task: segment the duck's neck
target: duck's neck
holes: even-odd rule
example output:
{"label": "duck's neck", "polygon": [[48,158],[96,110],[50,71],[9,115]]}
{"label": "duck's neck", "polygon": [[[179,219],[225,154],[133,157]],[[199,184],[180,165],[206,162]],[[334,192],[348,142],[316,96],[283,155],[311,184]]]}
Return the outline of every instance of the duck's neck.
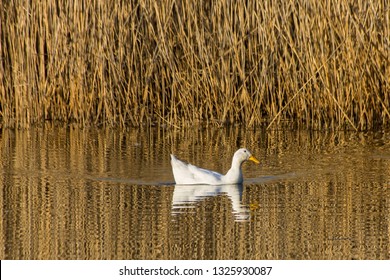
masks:
{"label": "duck's neck", "polygon": [[231,167],[224,177],[225,177],[226,182],[232,184],[241,184],[243,181],[242,171],[241,168],[242,162],[238,161],[237,159],[233,158]]}

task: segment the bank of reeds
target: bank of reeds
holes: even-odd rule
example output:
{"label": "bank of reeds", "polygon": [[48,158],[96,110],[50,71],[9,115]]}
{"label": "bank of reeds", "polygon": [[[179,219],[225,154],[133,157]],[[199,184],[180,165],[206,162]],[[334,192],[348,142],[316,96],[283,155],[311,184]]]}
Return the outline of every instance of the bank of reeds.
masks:
{"label": "bank of reeds", "polygon": [[13,0],[1,2],[0,81],[0,118],[3,126],[23,127],[49,120],[53,121],[114,126],[139,125],[146,123],[161,123],[177,126],[207,123],[211,124],[244,123],[248,126],[276,127],[288,121],[300,126],[318,129],[331,128],[371,129],[380,126],[388,126],[390,122],[390,41],[390,14],[388,1],[301,0],[297,1],[199,1],[132,1],[72,0],[44,1]]}

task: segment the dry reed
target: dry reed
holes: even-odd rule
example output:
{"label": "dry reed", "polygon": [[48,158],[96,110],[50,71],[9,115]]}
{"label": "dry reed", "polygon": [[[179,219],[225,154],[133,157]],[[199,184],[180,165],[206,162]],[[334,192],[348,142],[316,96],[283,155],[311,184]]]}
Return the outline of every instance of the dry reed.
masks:
{"label": "dry reed", "polygon": [[390,14],[388,1],[332,1],[328,0],[272,1],[190,1],[107,1],[77,0],[39,1],[14,0],[0,2],[0,54],[0,115],[2,127],[25,127],[49,120],[86,125],[125,126],[158,123],[179,126],[198,124],[222,124],[242,123],[248,126],[279,126],[285,123],[317,129],[332,128],[348,128],[360,130],[389,126],[390,120],[390,62]]}

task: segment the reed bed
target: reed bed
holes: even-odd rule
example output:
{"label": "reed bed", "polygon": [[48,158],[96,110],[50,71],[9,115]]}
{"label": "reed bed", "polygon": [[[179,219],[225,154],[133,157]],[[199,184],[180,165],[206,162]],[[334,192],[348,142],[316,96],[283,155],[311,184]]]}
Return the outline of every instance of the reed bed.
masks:
{"label": "reed bed", "polygon": [[0,54],[0,117],[2,127],[24,127],[49,121],[84,125],[135,126],[158,123],[178,127],[199,124],[225,125],[230,124],[244,124],[249,127],[264,126],[275,128],[285,124],[316,129],[346,129],[363,130],[389,126],[390,122],[390,41],[390,13],[388,1],[341,0],[257,1],[253,0],[239,1],[137,1],[69,0],[43,1],[12,0],[0,2]]}

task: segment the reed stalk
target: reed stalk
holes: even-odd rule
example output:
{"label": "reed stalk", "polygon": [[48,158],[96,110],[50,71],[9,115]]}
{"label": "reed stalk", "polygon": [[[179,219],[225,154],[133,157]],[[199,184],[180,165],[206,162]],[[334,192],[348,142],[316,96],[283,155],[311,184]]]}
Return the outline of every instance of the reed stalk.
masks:
{"label": "reed stalk", "polygon": [[75,123],[85,126],[95,125],[112,126],[139,126],[145,124],[161,124],[177,127],[208,124],[215,125],[242,124],[249,127],[264,126],[272,128],[286,125],[316,129],[344,129],[363,130],[390,126],[390,11],[388,1],[301,0],[297,1],[199,1],[129,1],[77,0],[39,1],[15,0],[0,2],[0,122],[2,127],[24,127],[45,122]]}

